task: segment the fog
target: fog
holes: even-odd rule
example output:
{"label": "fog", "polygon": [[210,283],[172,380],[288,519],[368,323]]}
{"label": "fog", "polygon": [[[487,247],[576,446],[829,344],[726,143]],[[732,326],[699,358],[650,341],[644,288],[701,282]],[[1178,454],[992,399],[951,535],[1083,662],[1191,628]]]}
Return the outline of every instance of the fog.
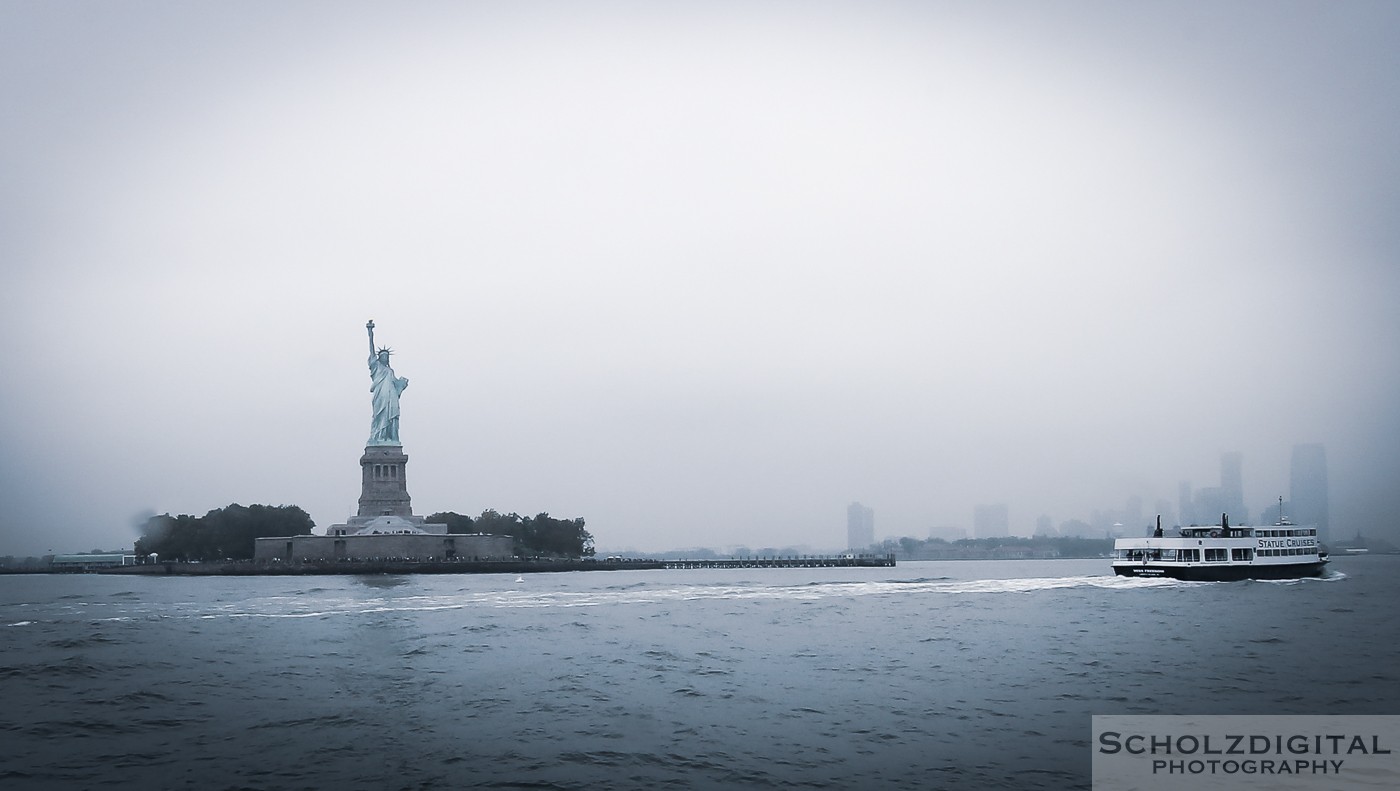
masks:
{"label": "fog", "polygon": [[1139,498],[1175,502],[1178,482],[1217,486],[1222,452],[1243,453],[1245,504],[1256,512],[1288,493],[1290,449],[1300,442],[1327,446],[1333,535],[1396,536],[1400,466],[1400,260],[1400,7],[1393,3],[223,3],[50,3],[0,4],[0,263],[0,316],[10,372],[0,393],[0,555],[129,546],[144,513],[201,513],[232,503],[300,504],[322,528],[354,513],[370,416],[365,320],[406,378],[401,429],[415,510],[583,516],[600,547],[845,546],[845,506],[856,499],[876,510],[876,536],[926,536],[934,526],[970,527],[976,504],[1006,503],[1013,534],[1029,535],[1041,513],[1058,523]]}

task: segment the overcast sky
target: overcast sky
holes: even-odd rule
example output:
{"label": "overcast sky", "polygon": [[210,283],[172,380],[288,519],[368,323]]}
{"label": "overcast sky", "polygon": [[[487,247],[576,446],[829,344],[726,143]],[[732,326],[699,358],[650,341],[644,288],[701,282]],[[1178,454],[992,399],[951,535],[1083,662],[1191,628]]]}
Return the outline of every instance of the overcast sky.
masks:
{"label": "overcast sky", "polygon": [[856,499],[875,509],[877,536],[926,536],[932,526],[970,526],[976,503],[1006,502],[1014,533],[1029,534],[1042,512],[1058,523],[1138,497],[1175,501],[1178,481],[1217,485],[1221,452],[1243,452],[1246,506],[1257,511],[1287,491],[1292,445],[1324,442],[1331,470],[1333,534],[1393,532],[1400,506],[1400,4],[1389,2],[1012,3],[780,2],[111,3],[1,1],[0,11],[0,317],[9,369],[0,398],[0,555],[130,546],[141,513],[201,513],[234,502],[302,505],[321,529],[354,513],[370,415],[365,320],[406,378],[401,429],[415,510],[583,516],[601,547],[845,546],[845,505]]}

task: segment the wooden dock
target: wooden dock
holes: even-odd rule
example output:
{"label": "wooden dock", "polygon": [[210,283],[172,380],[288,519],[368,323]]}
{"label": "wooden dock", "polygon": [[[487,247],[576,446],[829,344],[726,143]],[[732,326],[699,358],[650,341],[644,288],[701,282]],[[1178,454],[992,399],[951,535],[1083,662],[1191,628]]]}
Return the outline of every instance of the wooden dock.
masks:
{"label": "wooden dock", "polygon": [[739,558],[669,559],[661,561],[666,569],[720,569],[743,568],[815,568],[838,567],[892,567],[896,565],[895,555],[861,555],[743,557]]}

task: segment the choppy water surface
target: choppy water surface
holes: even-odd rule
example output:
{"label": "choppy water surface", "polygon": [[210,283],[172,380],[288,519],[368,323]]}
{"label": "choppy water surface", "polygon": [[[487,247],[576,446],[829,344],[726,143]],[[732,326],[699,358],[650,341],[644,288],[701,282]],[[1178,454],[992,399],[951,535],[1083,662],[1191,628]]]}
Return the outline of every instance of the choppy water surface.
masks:
{"label": "choppy water surface", "polygon": [[1109,577],[1106,561],[925,562],[884,569],[685,570],[511,575],[217,578],[82,576],[0,576],[0,785],[6,788],[731,788],[1087,788],[1091,713],[1400,714],[1400,629],[1393,614],[1400,586],[1400,557],[1339,558],[1329,579],[1285,582],[1182,583]]}

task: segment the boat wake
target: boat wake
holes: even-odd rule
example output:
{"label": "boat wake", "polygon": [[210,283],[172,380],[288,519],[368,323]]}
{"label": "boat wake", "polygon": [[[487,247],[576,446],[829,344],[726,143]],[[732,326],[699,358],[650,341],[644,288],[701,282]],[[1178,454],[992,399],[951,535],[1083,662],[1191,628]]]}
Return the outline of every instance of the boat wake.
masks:
{"label": "boat wake", "polygon": [[743,601],[764,600],[813,601],[858,597],[971,596],[1006,594],[1028,594],[1043,591],[1081,589],[1134,590],[1199,584],[1166,579],[1148,579],[1097,575],[1091,576],[962,580],[939,578],[907,580],[809,582],[792,585],[766,585],[757,583],[623,586],[583,591],[532,591],[513,586],[489,591],[456,591],[447,594],[366,599],[322,599],[305,602],[305,607],[281,597],[232,603],[219,610],[199,613],[198,618],[311,618],[405,612],[424,612],[459,609],[562,609],[582,607],[647,605],[713,600]]}

